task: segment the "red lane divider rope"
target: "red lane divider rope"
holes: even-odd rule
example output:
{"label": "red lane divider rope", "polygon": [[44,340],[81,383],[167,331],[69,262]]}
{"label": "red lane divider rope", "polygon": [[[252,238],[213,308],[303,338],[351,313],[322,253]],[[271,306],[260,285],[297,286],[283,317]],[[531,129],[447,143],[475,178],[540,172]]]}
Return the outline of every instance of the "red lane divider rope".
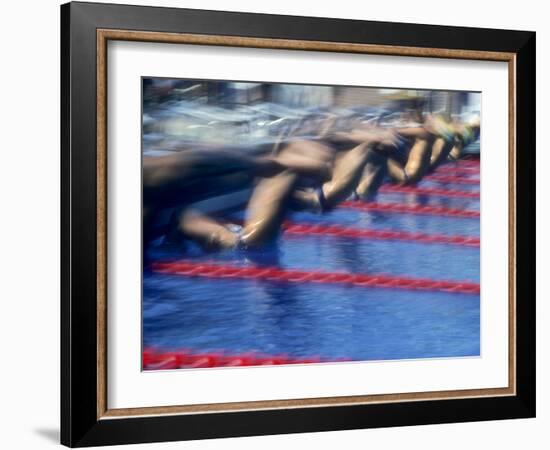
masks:
{"label": "red lane divider rope", "polygon": [[478,179],[462,177],[463,176],[456,176],[437,174],[432,174],[424,177],[424,179],[436,182],[443,183],[459,184],[468,185],[480,185],[480,180]]}
{"label": "red lane divider rope", "polygon": [[360,238],[390,240],[409,241],[415,241],[425,243],[437,243],[475,247],[479,247],[481,241],[476,237],[443,235],[437,234],[428,234],[416,232],[411,232],[388,230],[360,229],[327,224],[323,225],[313,224],[306,224],[284,223],[283,228],[285,234],[327,236],[351,238]]}
{"label": "red lane divider rope", "polygon": [[[151,348],[144,350],[142,354],[143,368],[146,370],[164,370],[188,368],[228,367],[243,366],[302,364],[310,363],[329,362],[328,360],[324,360],[317,356],[305,358],[293,358],[283,355],[265,355],[252,353],[236,354],[228,354],[220,352],[196,353],[186,349],[174,351],[161,351]],[[349,360],[343,359],[330,360],[332,362],[341,362]]]}
{"label": "red lane divider rope", "polygon": [[329,284],[351,285],[365,287],[431,291],[438,291],[471,294],[479,294],[480,288],[478,283],[436,280],[393,276],[382,274],[358,274],[337,272],[309,271],[286,269],[281,269],[274,267],[243,267],[182,260],[171,262],[156,262],[151,265],[154,272],[185,276],[215,278],[246,279],[266,280],[295,283],[303,283],[307,282]]}
{"label": "red lane divider rope", "polygon": [[402,193],[407,194],[430,195],[446,197],[476,198],[479,198],[480,194],[479,192],[454,190],[449,189],[431,188],[412,186],[403,186],[387,184],[380,187],[379,192],[388,193]]}
{"label": "red lane divider rope", "polygon": [[339,207],[369,212],[398,213],[405,214],[432,215],[451,217],[474,218],[479,218],[480,214],[478,211],[432,206],[413,205],[393,203],[381,203],[375,202],[367,203],[359,201],[345,201],[340,204]]}
{"label": "red lane divider rope", "polygon": [[457,166],[451,163],[446,165],[440,166],[436,168],[434,173],[441,174],[450,174],[467,176],[474,175],[480,175],[480,166],[476,167],[472,166],[473,167],[463,166]]}
{"label": "red lane divider rope", "polygon": [[442,166],[438,166],[433,173],[451,173],[455,175],[462,175],[466,176],[471,175],[480,175],[480,168],[479,164],[476,166],[459,166],[454,163],[450,163]]}

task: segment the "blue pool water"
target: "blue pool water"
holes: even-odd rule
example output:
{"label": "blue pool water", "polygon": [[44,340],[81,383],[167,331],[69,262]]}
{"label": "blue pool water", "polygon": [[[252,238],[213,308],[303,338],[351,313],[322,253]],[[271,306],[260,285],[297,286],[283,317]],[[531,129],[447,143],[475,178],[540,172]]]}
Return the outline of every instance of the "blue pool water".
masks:
{"label": "blue pool water", "polygon": [[383,203],[401,203],[417,205],[442,207],[449,208],[455,208],[476,211],[480,211],[480,203],[479,199],[455,197],[450,197],[432,196],[413,194],[391,193],[379,193],[377,197],[377,201]]}
{"label": "blue pool water", "polygon": [[392,214],[376,212],[366,212],[348,209],[336,209],[328,214],[320,215],[307,212],[294,213],[291,218],[293,222],[319,223],[361,228],[378,229],[388,229],[400,231],[417,232],[436,234],[470,236],[479,236],[480,230],[480,223],[479,218],[448,217],[406,214]]}
{"label": "blue pool water", "polygon": [[477,192],[479,191],[479,184],[459,184],[442,182],[438,181],[429,180],[425,180],[420,184],[424,188],[431,188],[462,191]]}
{"label": "blue pool water", "polygon": [[[293,357],[320,357],[327,360],[340,358],[366,360],[469,356],[480,355],[480,295],[367,288],[355,286],[296,284],[259,280],[202,279],[146,272],[143,279],[143,345],[167,350],[188,349],[198,352],[223,351],[230,353],[256,352]],[[285,236],[275,245],[260,251],[229,251],[211,254],[182,252],[182,248],[164,247],[152,252],[156,259],[183,258],[239,265],[276,266],[286,269],[318,270],[357,273],[383,273],[392,275],[479,283],[480,248],[411,242],[340,238],[325,236]],[[359,228],[386,229],[479,237],[479,219],[364,212],[342,208],[323,215],[303,212],[293,214],[292,221],[300,223],[337,224]],[[479,199],[425,197],[406,194],[380,194],[377,201],[433,205],[479,211]]]}
{"label": "blue pool water", "polygon": [[294,357],[306,357],[319,356],[326,359],[349,358],[356,360],[416,358],[479,355],[479,296],[459,294],[407,292],[356,287],[322,286],[315,284],[299,285],[274,282],[241,280],[210,280],[157,275],[145,278],[144,295],[144,346],[152,345],[164,349],[190,349],[203,352],[223,350],[234,354],[255,351],[268,354],[282,354]]}

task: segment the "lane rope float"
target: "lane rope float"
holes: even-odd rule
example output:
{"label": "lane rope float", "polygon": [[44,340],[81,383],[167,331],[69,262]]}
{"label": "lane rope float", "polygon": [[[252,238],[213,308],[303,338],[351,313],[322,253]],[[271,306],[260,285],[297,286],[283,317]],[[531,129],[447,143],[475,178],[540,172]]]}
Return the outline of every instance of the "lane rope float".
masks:
{"label": "lane rope float", "polygon": [[163,351],[152,348],[148,348],[143,351],[142,356],[143,368],[146,370],[165,370],[187,368],[233,367],[244,366],[259,366],[297,364],[305,364],[325,362],[339,362],[350,361],[350,359],[341,358],[335,359],[322,359],[317,356],[302,358],[294,358],[283,355],[267,355],[254,353],[230,354],[221,351],[217,352],[194,352],[190,350],[184,349],[173,351]]}
{"label": "lane rope float", "polygon": [[221,264],[183,260],[178,261],[156,262],[152,263],[153,272],[183,276],[228,279],[249,279],[275,281],[294,283],[306,283],[306,282],[327,284],[350,285],[364,287],[446,292],[468,294],[480,294],[480,285],[476,283],[393,276],[384,274],[358,274],[337,272],[309,271],[290,269],[281,269],[274,267],[243,267]]}
{"label": "lane rope float", "polygon": [[480,169],[479,164],[477,167],[473,166],[457,166],[450,164],[440,166],[436,168],[435,173],[440,174],[449,174],[465,176],[480,175]]}
{"label": "lane rope float", "polygon": [[302,224],[287,222],[283,224],[284,234],[299,235],[327,236],[349,238],[360,238],[382,240],[413,241],[424,243],[444,244],[474,247],[479,247],[480,241],[478,237],[435,234],[429,234],[417,232],[410,232],[389,230],[361,229],[336,225],[324,224]]}

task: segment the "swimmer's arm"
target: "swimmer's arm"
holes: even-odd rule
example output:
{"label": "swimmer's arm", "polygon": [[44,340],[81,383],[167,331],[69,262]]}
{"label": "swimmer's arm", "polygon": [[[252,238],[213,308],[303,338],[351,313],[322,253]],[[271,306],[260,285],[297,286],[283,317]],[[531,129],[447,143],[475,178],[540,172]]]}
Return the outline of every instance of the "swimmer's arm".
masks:
{"label": "swimmer's arm", "polygon": [[370,147],[366,144],[361,144],[353,149],[343,154],[336,162],[334,167],[332,179],[322,185],[325,207],[332,208],[342,201],[349,197],[359,182],[368,158]]}
{"label": "swimmer's arm", "polygon": [[370,143],[376,141],[376,136],[373,132],[365,130],[357,129],[353,129],[355,130],[343,132],[345,131],[334,132],[332,136],[334,140],[339,141],[350,141],[354,142],[358,144],[363,143]]}
{"label": "swimmer's arm", "polygon": [[427,139],[430,137],[430,133],[424,127],[420,126],[421,127],[411,127],[395,128],[394,131],[398,134],[406,138],[413,139]]}
{"label": "swimmer's arm", "polygon": [[349,132],[338,132],[333,135],[335,140],[350,141],[359,144],[375,145],[380,144],[388,146],[394,146],[396,138],[395,133],[391,130],[384,130],[380,129],[376,130],[354,129]]}
{"label": "swimmer's arm", "polygon": [[280,231],[281,225],[285,217],[288,204],[297,180],[297,176],[290,171],[286,171],[276,176],[261,180],[254,190],[247,206],[247,217],[241,235],[241,242],[247,246],[253,246],[265,243],[274,239]]}

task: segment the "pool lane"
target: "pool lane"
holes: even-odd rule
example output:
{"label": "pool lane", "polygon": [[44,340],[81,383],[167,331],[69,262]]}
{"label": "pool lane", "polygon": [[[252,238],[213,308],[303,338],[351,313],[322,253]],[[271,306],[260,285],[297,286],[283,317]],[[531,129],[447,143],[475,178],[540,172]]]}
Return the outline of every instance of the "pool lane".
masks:
{"label": "pool lane", "polygon": [[143,327],[144,346],[165,349],[193,349],[205,352],[222,350],[234,354],[252,352],[293,357],[307,357],[318,356],[324,359],[339,359],[366,360],[472,356],[479,356],[479,296],[443,293],[401,292],[390,290],[353,287],[285,284],[274,282],[242,280],[207,280],[155,274],[146,274],[144,278]]}
{"label": "pool lane", "polygon": [[308,237],[288,236],[279,241],[279,263],[282,268],[310,270],[319,270],[334,272],[378,274],[382,273],[397,276],[434,279],[439,280],[479,282],[479,272],[480,256],[479,248],[464,247],[436,244],[427,244],[412,242],[403,242],[325,237]]}
{"label": "pool lane", "polygon": [[[318,357],[325,359],[380,360],[472,356],[480,355],[480,295],[373,288],[353,286],[285,283],[265,280],[205,279],[145,272],[143,279],[143,346],[169,350],[188,349],[201,352],[224,351],[231,354],[254,352],[298,358]],[[190,242],[181,247],[163,246],[152,249],[151,256],[157,260],[182,258],[224,264],[254,266],[278,266],[283,269],[361,273],[374,273],[439,280],[480,282],[480,248],[441,244],[286,234],[277,243],[259,250],[234,250],[207,254]],[[342,207],[321,215],[307,212],[292,213],[292,223],[329,224],[365,229],[389,230],[475,237],[480,235],[480,218],[464,218],[362,211]],[[405,193],[379,193],[377,202],[432,206],[479,211],[479,199],[473,198],[430,196]],[[475,191],[477,186],[460,186],[424,181],[421,186]],[[239,213],[225,218],[229,221],[242,222],[245,214]]]}
{"label": "pool lane", "polygon": [[376,201],[382,203],[396,203],[429,206],[436,206],[448,208],[469,210],[470,211],[480,211],[480,200],[478,199],[453,197],[447,197],[427,195],[395,193],[379,193],[376,198]]}
{"label": "pool lane", "polygon": [[384,274],[399,277],[425,278],[439,280],[480,283],[480,248],[455,246],[442,244],[426,244],[414,242],[340,238],[328,236],[300,236],[288,235],[282,237],[276,244],[260,249],[227,250],[214,254],[202,252],[195,248],[195,254],[183,253],[177,248],[165,247],[161,253],[157,253],[157,260],[176,260],[180,258],[191,259],[195,261],[240,266],[278,267],[282,269],[349,273],[360,274]]}
{"label": "pool lane", "polygon": [[436,234],[471,236],[480,236],[480,222],[479,217],[473,218],[450,217],[431,215],[421,215],[366,211],[343,208],[338,208],[322,215],[308,212],[293,213],[289,218],[295,223],[329,224],[360,228],[389,229],[397,231],[418,232]]}
{"label": "pool lane", "polygon": [[420,184],[422,188],[433,188],[451,190],[461,191],[465,191],[473,193],[479,193],[480,189],[479,179],[475,179],[476,184],[464,184],[450,183],[425,179]]}

